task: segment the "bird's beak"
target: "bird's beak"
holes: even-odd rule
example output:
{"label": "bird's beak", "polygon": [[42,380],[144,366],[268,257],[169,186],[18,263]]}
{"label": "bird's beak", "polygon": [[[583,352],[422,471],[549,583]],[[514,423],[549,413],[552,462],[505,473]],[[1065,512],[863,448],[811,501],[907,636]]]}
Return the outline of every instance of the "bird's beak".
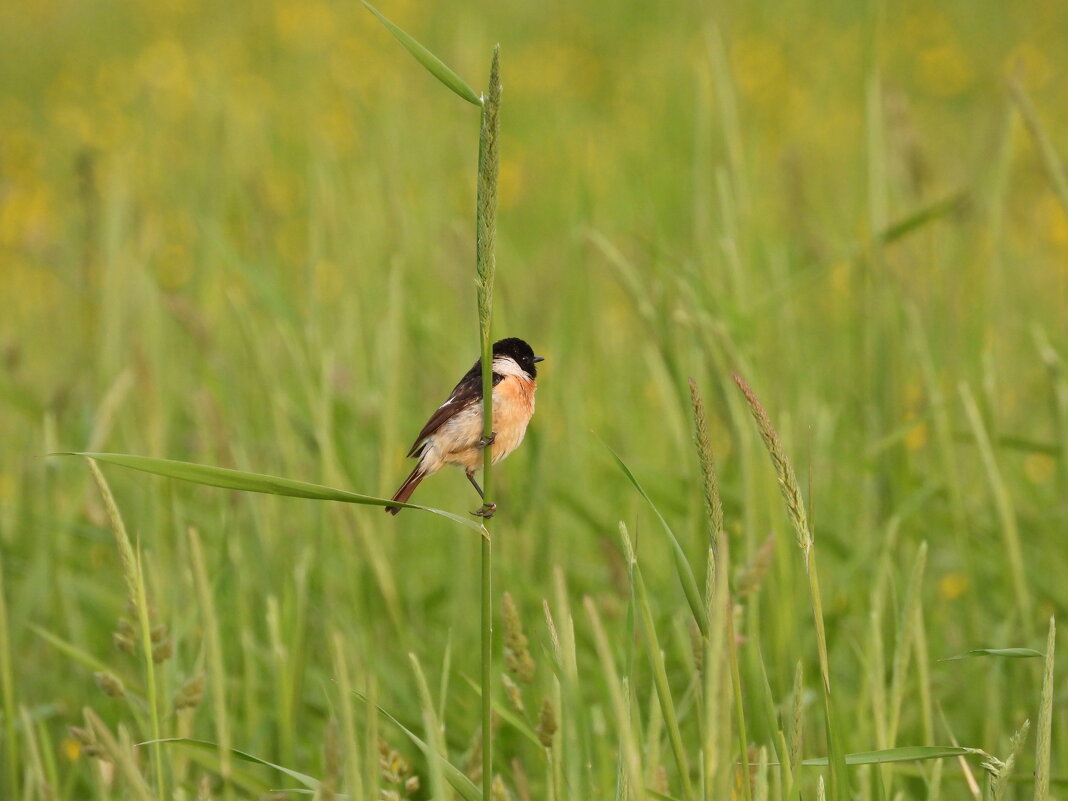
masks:
{"label": "bird's beak", "polygon": [[534,356],[533,358],[533,362],[536,363],[543,361],[544,361],[544,357],[538,356]]}

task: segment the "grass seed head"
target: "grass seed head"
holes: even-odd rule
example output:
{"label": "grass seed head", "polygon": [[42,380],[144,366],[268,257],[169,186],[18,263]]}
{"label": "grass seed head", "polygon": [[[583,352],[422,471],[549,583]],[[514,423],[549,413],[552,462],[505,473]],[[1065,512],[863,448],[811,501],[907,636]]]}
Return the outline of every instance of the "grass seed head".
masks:
{"label": "grass seed head", "polygon": [[536,730],[538,738],[543,747],[548,748],[552,747],[553,738],[558,728],[558,724],[555,707],[550,697],[547,696],[543,698],[539,714],[539,718]]}
{"label": "grass seed head", "polygon": [[102,671],[94,673],[94,678],[97,685],[104,694],[112,698],[120,699],[126,696],[125,689],[121,680],[111,672],[106,672]]}
{"label": "grass seed head", "polygon": [[734,375],[733,379],[743,393],[752,415],[757,424],[760,435],[771,458],[781,490],[787,506],[789,515],[796,532],[798,544],[807,560],[813,541],[807,520],[803,497],[795,473],[768,415],[750,386],[739,375]]}
{"label": "grass seed head", "polygon": [[507,668],[522,683],[529,684],[534,680],[535,664],[530,653],[528,640],[524,633],[518,611],[510,593],[505,592],[503,596],[502,611],[504,630],[505,660]]}
{"label": "grass seed head", "polygon": [[175,695],[173,701],[173,707],[176,712],[189,708],[194,708],[201,703],[205,690],[206,678],[204,673],[200,673],[184,682]]}

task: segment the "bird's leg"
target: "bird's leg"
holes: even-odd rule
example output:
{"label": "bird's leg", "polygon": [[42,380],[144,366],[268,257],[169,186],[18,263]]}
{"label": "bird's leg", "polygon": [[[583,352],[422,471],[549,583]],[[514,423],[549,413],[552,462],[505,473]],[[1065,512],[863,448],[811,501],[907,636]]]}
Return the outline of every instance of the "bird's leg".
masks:
{"label": "bird's leg", "polygon": [[480,497],[484,499],[484,494],[482,489],[477,482],[474,476],[474,472],[475,471],[471,470],[466,471],[466,475],[469,481],[478,493]]}
{"label": "bird's leg", "polygon": [[[474,515],[488,519],[492,517],[496,510],[496,504],[489,504],[483,503],[481,508],[471,513]],[[484,492],[475,479],[474,472],[470,470],[465,472],[468,479],[478,493],[480,497],[484,499]]]}
{"label": "bird's leg", "polygon": [[480,438],[477,444],[478,448],[484,448],[494,443],[496,436],[496,432],[492,432],[488,438],[484,436],[480,437]]}

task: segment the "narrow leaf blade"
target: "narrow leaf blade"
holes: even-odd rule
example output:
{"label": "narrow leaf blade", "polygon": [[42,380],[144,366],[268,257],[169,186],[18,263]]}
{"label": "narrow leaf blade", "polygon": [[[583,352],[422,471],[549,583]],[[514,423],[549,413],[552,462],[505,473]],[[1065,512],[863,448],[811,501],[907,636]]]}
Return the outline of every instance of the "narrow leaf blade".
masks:
{"label": "narrow leaf blade", "polygon": [[374,7],[364,0],[363,4],[412,55],[427,70],[443,84],[463,99],[477,106],[481,106],[482,102],[480,98],[468,84],[431,52],[403,30],[393,23]]}
{"label": "narrow leaf blade", "polygon": [[970,650],[962,654],[939,659],[938,662],[947,662],[979,657],[990,656],[1006,658],[1042,658],[1044,654],[1033,649],[1025,648],[1007,648],[999,649],[984,648]]}
{"label": "narrow leaf blade", "polygon": [[698,586],[692,569],[673,531],[651,498],[646,492],[627,465],[613,449],[606,444],[604,445],[632,485],[646,501],[661,523],[668,536],[677,573],[692,613],[703,635],[708,636],[708,618],[703,598]]}
{"label": "narrow leaf blade", "polygon": [[363,505],[390,506],[418,509],[444,517],[481,533],[479,524],[458,515],[434,508],[384,499],[302,481],[232,469],[181,461],[125,454],[90,452],[70,452],[52,455],[73,455],[166,477],[219,488],[317,500],[333,501]]}
{"label": "narrow leaf blade", "polygon": [[[882,764],[896,762],[924,760],[983,754],[981,750],[972,748],[955,746],[908,746],[881,750],[849,754],[845,755],[845,764],[853,765]],[[801,764],[805,766],[828,766],[828,759],[824,757],[803,760]]]}
{"label": "narrow leaf blade", "polygon": [[[272,768],[292,778],[300,783],[305,787],[312,790],[317,790],[320,785],[319,780],[295,770],[268,761],[231,747],[228,751],[235,757],[244,761],[262,765]],[[152,740],[140,743],[138,745],[165,744],[179,744],[202,750],[207,750],[217,754],[219,748],[218,744],[208,741],[186,738],[164,738],[157,740]]]}

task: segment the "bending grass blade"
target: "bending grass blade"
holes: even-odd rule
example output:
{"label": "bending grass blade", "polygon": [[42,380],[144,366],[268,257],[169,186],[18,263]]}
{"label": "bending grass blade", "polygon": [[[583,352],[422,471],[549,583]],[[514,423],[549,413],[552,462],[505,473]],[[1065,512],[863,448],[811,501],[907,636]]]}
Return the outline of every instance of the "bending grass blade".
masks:
{"label": "bending grass blade", "polygon": [[1009,83],[1010,92],[1021,116],[1038,149],[1049,180],[1058,198],[1066,211],[1068,211],[1068,176],[1052,142],[1041,123],[1028,95],[1018,77],[1014,77]]}
{"label": "bending grass blade", "polygon": [[620,536],[628,564],[632,571],[637,604],[638,618],[653,675],[656,690],[664,720],[668,727],[669,739],[683,787],[683,799],[691,801],[696,798],[691,781],[674,702],[671,692],[662,651],[656,631],[642,573],[625,527],[620,527]]}
{"label": "bending grass blade", "polygon": [[[461,770],[440,755],[440,763],[447,782],[467,801],[482,801],[482,792]],[[420,749],[428,760],[436,757],[433,750],[429,745],[410,730],[388,712],[380,706],[374,705],[378,712],[389,720],[410,739],[412,743]],[[370,703],[367,697],[359,692],[353,691],[353,695],[365,703]]]}
{"label": "bending grass blade", "polygon": [[970,199],[967,191],[960,191],[926,206],[887,226],[875,236],[881,244],[888,244],[909,234],[928,223],[955,212],[965,207]]}
{"label": "bending grass blade", "polygon": [[[230,755],[244,761],[261,765],[272,768],[294,779],[306,788],[314,791],[319,789],[320,784],[319,780],[300,772],[252,755],[234,748],[229,748]],[[137,745],[179,744],[217,754],[219,750],[219,745],[209,741],[187,738],[166,738],[162,739],[145,741]]]}
{"label": "bending grass blade", "polygon": [[1025,648],[1015,648],[993,649],[983,648],[985,649],[974,649],[959,655],[939,659],[938,662],[946,662],[986,656],[992,656],[1006,658],[1042,658],[1044,654],[1036,650]]}
{"label": "bending grass blade", "polygon": [[959,394],[976,444],[999,519],[1000,529],[1007,555],[1007,566],[1015,596],[1019,623],[1025,633],[1032,633],[1032,615],[1033,603],[1030,587],[1026,578],[1019,527],[1014,503],[997,461],[989,434],[971,389],[962,381],[959,385]]}
{"label": "bending grass blade", "polygon": [[62,452],[49,455],[81,456],[97,461],[188,482],[227,489],[308,499],[378,506],[398,506],[426,511],[449,519],[481,534],[483,530],[481,525],[458,515],[434,508],[388,500],[292,479],[194,463],[126,454],[87,452]]}
{"label": "bending grass blade", "polygon": [[422,66],[442,83],[460,97],[476,106],[482,106],[482,101],[474,90],[436,56],[407,33],[392,22],[365,0],[361,0],[363,4],[411,54]]}
{"label": "bending grass blade", "polygon": [[[989,755],[981,749],[958,746],[908,746],[867,752],[859,752],[845,755],[844,760],[846,764],[851,766],[948,758],[972,755],[985,757]],[[804,759],[800,764],[807,767],[828,767],[828,757]]]}
{"label": "bending grass blade", "polygon": [[671,545],[675,568],[692,613],[701,631],[703,637],[707,637],[709,629],[707,612],[705,601],[698,588],[693,571],[673,531],[653,501],[643,488],[629,468],[612,448],[606,444],[604,445],[632,485],[646,501],[661,523],[668,536]]}

